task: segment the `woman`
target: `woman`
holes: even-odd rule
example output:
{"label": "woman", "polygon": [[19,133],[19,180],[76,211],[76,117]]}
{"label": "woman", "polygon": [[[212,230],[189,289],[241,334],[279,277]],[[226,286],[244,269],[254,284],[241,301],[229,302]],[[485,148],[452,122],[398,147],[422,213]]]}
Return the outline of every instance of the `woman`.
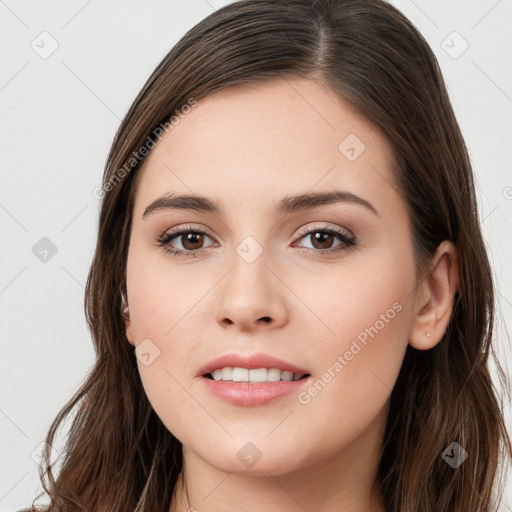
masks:
{"label": "woman", "polygon": [[245,0],[221,8],[191,29],[160,63],[136,99],[118,130],[105,168],[97,245],[87,284],[85,308],[98,356],[87,380],[53,422],[47,437],[49,446],[67,415],[76,415],[58,475],[53,475],[50,451],[45,452],[47,468],[41,476],[51,502],[47,510],[142,511],[285,510],[411,512],[490,512],[499,498],[498,473],[502,453],[512,454],[500,404],[489,374],[488,359],[493,337],[494,299],[492,276],[479,224],[471,165],[436,59],[422,36],[400,12],[381,0],[306,1]]}

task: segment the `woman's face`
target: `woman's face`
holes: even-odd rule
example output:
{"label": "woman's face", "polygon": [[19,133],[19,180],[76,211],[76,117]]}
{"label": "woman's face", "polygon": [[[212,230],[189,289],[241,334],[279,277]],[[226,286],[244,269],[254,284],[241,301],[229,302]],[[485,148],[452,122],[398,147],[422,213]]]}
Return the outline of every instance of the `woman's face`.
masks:
{"label": "woman's face", "polygon": [[[380,448],[361,441],[382,432],[386,420],[389,397],[401,366],[416,305],[415,266],[407,208],[390,173],[391,151],[382,135],[333,93],[310,80],[286,80],[225,88],[200,100],[158,143],[145,160],[138,182],[127,265],[127,292],[131,318],[127,323],[127,338],[135,346],[141,379],[150,402],[166,427],[194,454],[221,471],[277,475],[305,467],[358,446],[358,454]],[[241,367],[230,375],[235,383],[209,379],[203,375],[206,364],[230,353],[242,359],[213,363],[214,367]],[[186,200],[144,212],[158,197],[200,196],[219,209],[203,208],[205,201]],[[298,381],[253,383],[243,379],[289,378],[283,371],[289,366],[310,375]],[[255,353],[279,358],[282,362],[246,360]],[[229,369],[215,373],[229,379]],[[263,367],[274,371],[247,371]],[[189,250],[189,255],[168,253]],[[157,244],[167,236],[165,247]]]}

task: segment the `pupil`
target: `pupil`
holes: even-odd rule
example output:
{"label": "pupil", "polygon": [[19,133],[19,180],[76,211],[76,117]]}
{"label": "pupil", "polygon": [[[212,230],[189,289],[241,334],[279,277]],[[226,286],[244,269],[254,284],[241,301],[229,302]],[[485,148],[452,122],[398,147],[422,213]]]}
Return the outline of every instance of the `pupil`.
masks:
{"label": "pupil", "polygon": [[187,250],[191,250],[196,248],[198,247],[187,247],[187,244],[191,243],[193,244],[197,244],[198,240],[193,240],[199,238],[199,242],[200,244],[202,236],[198,233],[188,233],[185,237],[185,241],[184,246]]}
{"label": "pupil", "polygon": [[[313,237],[315,247],[317,242],[325,244],[326,240],[330,242],[330,239],[333,235],[323,232],[316,232]],[[323,248],[325,247],[321,247],[319,248]]]}

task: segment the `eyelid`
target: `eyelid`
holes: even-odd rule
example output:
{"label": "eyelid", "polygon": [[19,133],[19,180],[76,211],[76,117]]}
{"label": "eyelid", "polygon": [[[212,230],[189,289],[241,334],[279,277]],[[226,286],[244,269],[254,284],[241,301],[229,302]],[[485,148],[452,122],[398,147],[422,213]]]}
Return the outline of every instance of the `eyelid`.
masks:
{"label": "eyelid", "polygon": [[331,231],[343,235],[345,235],[347,239],[355,240],[355,235],[351,231],[346,228],[342,227],[331,227],[327,225],[316,225],[316,223],[312,226],[307,225],[301,228],[297,234],[297,237],[300,238],[306,235],[310,234],[315,231]]}
{"label": "eyelid", "polygon": [[205,234],[211,238],[215,238],[209,234],[209,232],[206,228],[191,224],[187,223],[186,225],[181,225],[177,226],[165,231],[164,232],[161,237],[167,237],[174,234],[191,231],[194,232],[200,232]]}

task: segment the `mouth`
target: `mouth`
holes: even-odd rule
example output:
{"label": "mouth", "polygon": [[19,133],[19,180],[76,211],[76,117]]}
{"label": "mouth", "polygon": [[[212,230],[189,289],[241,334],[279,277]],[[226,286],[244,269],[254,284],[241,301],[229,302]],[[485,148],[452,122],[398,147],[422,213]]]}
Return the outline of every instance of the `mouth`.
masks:
{"label": "mouth", "polygon": [[211,380],[225,382],[238,383],[259,384],[281,382],[286,382],[303,380],[311,376],[309,373],[294,373],[276,368],[257,368],[229,367],[215,369],[214,371],[203,374],[202,377]]}
{"label": "mouth", "polygon": [[312,378],[310,373],[294,373],[288,370],[284,371],[278,368],[261,368],[223,367],[201,375],[201,381],[208,392],[225,402],[238,406],[261,406],[269,404],[298,392],[305,387]]}
{"label": "mouth", "polygon": [[239,406],[259,406],[266,405],[293,395],[308,385],[312,379],[311,373],[305,368],[271,355],[262,353],[242,354],[231,352],[218,357],[201,367],[196,375],[200,380],[206,391],[224,402]]}

